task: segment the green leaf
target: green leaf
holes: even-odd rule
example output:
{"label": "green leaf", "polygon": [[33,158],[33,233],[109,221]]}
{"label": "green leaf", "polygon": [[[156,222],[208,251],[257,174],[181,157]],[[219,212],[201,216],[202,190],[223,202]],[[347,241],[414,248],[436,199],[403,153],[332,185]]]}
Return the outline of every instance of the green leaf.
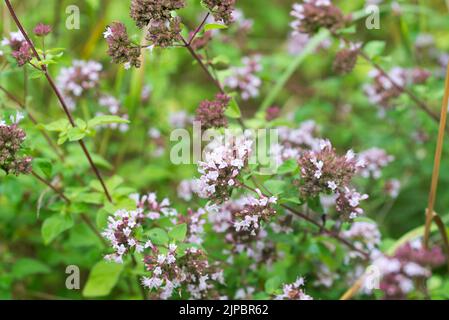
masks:
{"label": "green leaf", "polygon": [[105,261],[100,261],[94,265],[90,273],[86,284],[84,288],[82,293],[84,297],[92,298],[97,297],[101,297],[109,295],[112,290],[116,285],[123,270],[123,264],[117,264]]}
{"label": "green leaf", "polygon": [[168,234],[170,238],[180,242],[184,241],[185,238],[187,233],[187,226],[184,222],[183,224],[179,224],[175,226],[172,230],[170,230]]}
{"label": "green leaf", "polygon": [[368,42],[364,47],[364,50],[367,55],[371,58],[373,58],[381,55],[385,48],[385,41],[381,41],[376,40]]}
{"label": "green leaf", "polygon": [[273,294],[281,285],[282,284],[282,280],[281,277],[277,276],[274,276],[266,281],[265,284],[265,292],[269,294]]}
{"label": "green leaf", "polygon": [[78,119],[75,120],[75,122],[76,126],[80,128],[82,130],[88,129],[87,128],[87,123],[83,120],[78,118]]}
{"label": "green leaf", "polygon": [[164,245],[168,244],[169,240],[169,237],[166,231],[160,228],[153,228],[155,229],[151,229],[148,233],[148,235],[153,243],[157,245]]}
{"label": "green leaf", "polygon": [[236,101],[235,97],[231,95],[231,99],[228,107],[225,112],[225,115],[231,118],[237,119],[241,117],[241,113],[240,108],[237,102]]}
{"label": "green leaf", "polygon": [[130,121],[126,119],[124,119],[118,116],[112,115],[102,115],[94,118],[88,121],[88,126],[89,128],[93,128],[97,126],[102,125],[117,123],[129,123]]}
{"label": "green leaf", "polygon": [[324,210],[321,204],[320,197],[318,196],[314,198],[311,198],[307,199],[307,203],[310,209],[318,213],[324,213]]}
{"label": "green leaf", "polygon": [[277,195],[283,193],[285,189],[287,183],[285,181],[279,180],[269,180],[265,182],[264,185],[272,194]]}
{"label": "green leaf", "polygon": [[205,31],[221,29],[225,29],[229,28],[225,25],[216,23],[209,23],[205,25],[204,28]]}
{"label": "green leaf", "polygon": [[67,134],[69,141],[78,141],[84,138],[86,134],[86,132],[81,129],[77,127],[73,127],[68,130]]}
{"label": "green leaf", "polygon": [[69,229],[73,226],[73,221],[71,216],[67,215],[63,216],[63,215],[56,214],[47,219],[43,222],[41,231],[44,242],[47,245],[52,242],[55,238],[63,232]]}
{"label": "green leaf", "polygon": [[13,266],[11,272],[13,277],[17,279],[22,279],[29,275],[40,274],[47,274],[51,272],[51,269],[45,264],[37,260],[28,258],[23,258],[16,261]]}
{"label": "green leaf", "polygon": [[279,203],[291,203],[299,205],[302,205],[303,203],[299,198],[295,197],[290,197],[286,198],[281,198],[279,201]]}
{"label": "green leaf", "polygon": [[296,160],[294,159],[289,159],[286,161],[280,166],[279,167],[277,171],[277,174],[284,174],[289,173],[294,171],[298,168],[298,164]]}
{"label": "green leaf", "polygon": [[50,124],[43,125],[43,128],[48,131],[61,132],[66,131],[70,128],[70,124],[68,120],[64,119],[59,119],[59,120],[49,123]]}
{"label": "green leaf", "polygon": [[33,162],[33,166],[35,170],[36,170],[38,174],[42,174],[46,176],[47,178],[51,178],[52,174],[52,170],[53,168],[52,164],[49,160],[40,158],[38,159],[34,159]]}

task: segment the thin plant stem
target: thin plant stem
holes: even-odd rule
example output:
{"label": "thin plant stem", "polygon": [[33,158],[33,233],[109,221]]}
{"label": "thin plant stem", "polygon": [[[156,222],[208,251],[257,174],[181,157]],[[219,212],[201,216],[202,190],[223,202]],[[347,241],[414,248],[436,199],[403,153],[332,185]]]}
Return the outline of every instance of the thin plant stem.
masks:
{"label": "thin plant stem", "polygon": [[425,226],[423,243],[425,248],[428,248],[429,237],[431,224],[433,219],[434,209],[435,202],[439,176],[442,152],[444,141],[445,127],[446,129],[447,112],[449,100],[449,67],[448,65],[446,75],[444,96],[443,98],[441,110],[440,123],[435,153],[434,160],[434,164],[431,183],[428,201],[428,205],[426,211],[426,219]]}
{"label": "thin plant stem", "polygon": [[206,22],[210,15],[209,11],[205,16],[203,20],[200,24],[196,29],[190,38],[188,42],[188,43],[190,46],[197,35],[201,30]]}
{"label": "thin plant stem", "polygon": [[358,292],[362,287],[364,282],[365,276],[365,274],[364,274],[359,278],[358,278],[356,282],[340,297],[340,300],[347,300],[351,299],[354,295],[358,293]]}
{"label": "thin plant stem", "polygon": [[[50,86],[57,97],[60,103],[62,108],[68,119],[72,127],[76,127],[73,117],[62,95],[51,77],[45,64],[41,64],[39,70],[43,72]],[[82,149],[91,167],[100,183],[109,202],[112,202],[112,198],[104,181],[99,170],[95,164],[83,140],[79,140],[78,142]],[[38,62],[42,62],[42,61],[33,43],[26,32],[16,14],[9,0],[5,0],[5,3],[7,6],[11,16],[27,42],[30,46],[33,53]]]}
{"label": "thin plant stem", "polygon": [[441,235],[442,236],[443,244],[444,250],[445,248],[447,266],[448,268],[448,273],[449,271],[449,243],[448,234],[445,227],[444,223],[439,215],[435,213],[433,219],[438,228]]}
{"label": "thin plant stem", "polygon": [[188,50],[194,59],[198,62],[200,66],[207,75],[211,81],[215,84],[215,86],[219,89],[220,93],[225,94],[225,92],[222,87],[218,80],[213,77],[213,76],[201,59],[192,47],[190,43],[188,43],[181,35],[180,38],[184,45]]}
{"label": "thin plant stem", "polygon": [[66,197],[64,193],[53,185],[53,184],[42,177],[34,171],[32,171],[31,174],[39,181],[44,184],[51,189],[68,204],[70,204],[70,200]]}

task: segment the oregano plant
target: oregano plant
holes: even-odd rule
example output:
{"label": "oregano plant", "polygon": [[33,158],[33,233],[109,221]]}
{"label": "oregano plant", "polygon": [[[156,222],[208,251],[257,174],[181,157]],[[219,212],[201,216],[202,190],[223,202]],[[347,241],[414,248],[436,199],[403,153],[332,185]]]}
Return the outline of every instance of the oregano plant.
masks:
{"label": "oregano plant", "polygon": [[[440,38],[440,29],[449,27],[441,5],[326,0],[264,1],[210,0],[163,0],[89,1],[81,3],[81,30],[67,30],[63,8],[55,6],[53,16],[16,1],[4,0],[0,57],[0,299],[100,299],[185,300],[192,299],[293,300],[356,299],[449,299],[449,247],[447,222],[448,176],[443,160],[448,151],[444,143],[449,90],[447,42]],[[369,5],[380,5],[380,30],[367,29],[365,22],[370,16]],[[67,274],[58,271],[81,269],[81,287],[66,285]]]}

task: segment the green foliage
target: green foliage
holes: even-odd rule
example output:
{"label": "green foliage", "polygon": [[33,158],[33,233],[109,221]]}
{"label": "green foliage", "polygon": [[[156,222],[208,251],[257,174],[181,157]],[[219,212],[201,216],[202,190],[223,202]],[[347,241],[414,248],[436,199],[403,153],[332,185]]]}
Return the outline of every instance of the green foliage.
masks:
{"label": "green foliage", "polygon": [[83,290],[83,296],[89,298],[101,297],[109,295],[117,283],[123,270],[123,265],[119,264],[112,263],[104,261],[100,261],[94,265],[90,273],[86,284]]}

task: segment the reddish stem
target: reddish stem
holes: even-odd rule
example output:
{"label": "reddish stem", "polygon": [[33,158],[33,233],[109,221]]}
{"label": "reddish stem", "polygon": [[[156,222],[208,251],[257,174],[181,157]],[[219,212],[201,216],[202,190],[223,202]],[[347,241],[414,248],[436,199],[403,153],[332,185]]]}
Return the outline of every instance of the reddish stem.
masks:
{"label": "reddish stem", "polygon": [[[43,64],[39,67],[43,72],[47,80],[58,99],[72,127],[77,127],[72,116],[62,95],[48,72],[47,66]],[[102,177],[97,167],[93,161],[91,156],[83,140],[78,141],[89,163],[97,178],[100,182],[107,198],[109,202],[112,202],[112,198]],[[30,46],[33,53],[36,59],[40,62],[42,61],[34,45],[27,34],[23,27],[14,10],[9,0],[5,0],[5,3],[7,6],[12,18],[24,37],[27,42]]]}

